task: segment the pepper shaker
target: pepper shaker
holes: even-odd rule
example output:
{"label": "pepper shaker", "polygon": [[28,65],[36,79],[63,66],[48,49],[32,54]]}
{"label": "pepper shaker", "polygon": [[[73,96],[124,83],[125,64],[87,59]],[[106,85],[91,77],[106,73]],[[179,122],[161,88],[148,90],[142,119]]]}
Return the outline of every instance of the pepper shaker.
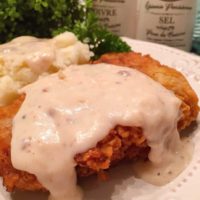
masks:
{"label": "pepper shaker", "polygon": [[100,23],[104,26],[108,28],[109,30],[117,35],[121,36],[125,36],[135,38],[136,34],[136,30],[137,22],[136,18],[137,10],[137,0],[93,0],[93,2],[94,10],[99,18]]}

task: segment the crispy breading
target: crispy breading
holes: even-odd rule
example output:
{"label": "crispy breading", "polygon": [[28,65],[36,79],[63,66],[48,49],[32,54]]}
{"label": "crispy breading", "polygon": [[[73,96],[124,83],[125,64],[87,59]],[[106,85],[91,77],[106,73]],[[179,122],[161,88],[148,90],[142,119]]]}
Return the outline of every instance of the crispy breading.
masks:
{"label": "crispy breading", "polygon": [[[147,145],[146,141],[142,134],[142,130],[138,128],[125,127],[117,126],[101,141],[93,148],[84,153],[75,156],[75,160],[77,163],[77,172],[79,176],[88,176],[94,173],[97,173],[109,168],[111,164],[114,164],[121,160],[125,158],[130,159],[135,158],[135,159],[139,156],[144,158],[148,155],[149,149]],[[22,96],[9,106],[4,107],[0,108],[0,175],[3,176],[4,185],[7,187],[8,191],[11,191],[16,188],[23,190],[45,190],[40,183],[39,183],[34,175],[14,169],[11,163],[10,148],[11,136],[12,120],[15,115],[20,107],[24,99],[24,96]]]}
{"label": "crispy breading", "polygon": [[[129,127],[115,126],[104,139],[98,142],[96,146],[83,153],[76,155],[74,158],[77,164],[76,170],[78,176],[88,176],[95,173],[100,173],[120,161],[126,159],[130,159],[132,160],[140,158],[146,159],[150,149],[142,133],[142,129],[138,127]],[[103,62],[126,66],[135,68],[150,76],[155,80],[159,82],[167,88],[173,91],[182,101],[181,110],[183,114],[178,124],[178,130],[182,129],[189,125],[192,121],[196,119],[199,109],[197,104],[198,102],[198,98],[181,73],[160,64],[149,56],[141,56],[141,54],[131,53],[124,53],[122,54],[110,54],[102,56],[96,63]],[[10,148],[12,125],[12,120],[20,107],[25,97],[26,96],[22,96],[9,106],[0,108],[0,174],[3,178],[4,184],[10,192],[15,189],[26,190],[45,190],[34,175],[14,169],[11,162],[10,152]]]}
{"label": "crispy breading", "polygon": [[195,120],[197,116],[199,111],[198,102],[198,98],[196,94],[189,84],[185,77],[181,73],[174,69],[164,65],[162,65],[157,61],[148,55],[142,56],[142,54],[140,53],[128,52],[130,53],[112,53],[103,55],[100,59],[93,63],[106,63],[130,67],[138,70],[147,75],[164,86],[166,88],[174,92],[177,97],[182,100],[181,110],[182,114],[181,120],[179,122],[178,126],[181,130],[188,126],[191,122]]}

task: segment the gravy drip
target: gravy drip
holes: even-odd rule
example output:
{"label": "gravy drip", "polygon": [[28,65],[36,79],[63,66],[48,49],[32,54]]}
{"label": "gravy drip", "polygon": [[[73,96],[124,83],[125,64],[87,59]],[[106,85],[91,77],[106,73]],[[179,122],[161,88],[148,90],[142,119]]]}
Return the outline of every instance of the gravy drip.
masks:
{"label": "gravy drip", "polygon": [[51,192],[51,199],[60,200],[80,200],[82,196],[80,191],[76,185],[76,177],[74,156],[79,153],[84,152],[93,147],[108,134],[111,129],[117,125],[142,127],[145,136],[151,149],[149,156],[150,161],[157,165],[171,161],[171,158],[180,141],[177,129],[177,122],[180,117],[179,109],[181,102],[172,92],[166,89],[161,85],[135,69],[105,64],[89,65],[76,65],[72,66],[56,74],[42,78],[36,82],[25,87],[20,91],[26,93],[26,97],[20,109],[16,115],[13,122],[11,149],[11,158],[14,167],[36,175],[41,184]]}
{"label": "gravy drip", "polygon": [[[191,160],[193,154],[194,146],[192,140],[192,138],[182,138],[181,143],[180,145],[177,145],[176,151],[173,152],[170,162],[164,162],[158,165],[156,165],[152,162],[148,161],[139,161],[133,164],[133,172],[136,177],[154,185],[161,186],[166,184],[170,182],[175,178],[187,167]],[[162,156],[165,157],[165,155]]]}

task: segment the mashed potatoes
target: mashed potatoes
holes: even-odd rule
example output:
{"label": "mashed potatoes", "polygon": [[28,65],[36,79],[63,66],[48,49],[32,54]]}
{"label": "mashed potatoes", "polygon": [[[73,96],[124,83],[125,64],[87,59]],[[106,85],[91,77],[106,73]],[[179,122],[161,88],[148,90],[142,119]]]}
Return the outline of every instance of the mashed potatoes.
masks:
{"label": "mashed potatoes", "polygon": [[40,76],[44,76],[58,71],[72,64],[81,64],[86,63],[89,61],[91,54],[88,45],[82,43],[78,40],[74,34],[69,32],[65,32],[51,39],[39,39],[34,37],[26,36],[22,36],[14,39],[10,42],[5,44],[0,45],[0,106],[7,104],[15,98],[19,89],[24,86],[37,80]]}

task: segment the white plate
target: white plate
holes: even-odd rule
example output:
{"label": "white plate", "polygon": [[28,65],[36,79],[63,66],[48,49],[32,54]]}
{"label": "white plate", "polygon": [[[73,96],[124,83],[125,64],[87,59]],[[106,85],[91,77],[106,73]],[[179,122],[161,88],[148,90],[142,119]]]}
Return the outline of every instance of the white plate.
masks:
{"label": "white plate", "polygon": [[[111,170],[109,174],[110,178],[107,182],[100,182],[94,177],[86,178],[81,184],[85,192],[85,196],[84,200],[155,200],[200,200],[200,128],[197,128],[193,130],[188,130],[194,135],[193,139],[195,144],[193,159],[185,171],[169,184],[162,187],[154,186],[138,179],[135,179],[132,174],[132,169],[131,165],[123,164]],[[149,54],[164,64],[171,66],[183,72],[183,73],[188,79],[200,97],[200,57],[172,48],[161,45],[150,43],[124,38],[131,46],[134,51],[141,52],[144,54]],[[11,198],[15,200],[43,200],[47,199],[47,195],[36,193],[31,194],[29,193],[16,193]],[[0,200],[5,199],[0,196]]]}

